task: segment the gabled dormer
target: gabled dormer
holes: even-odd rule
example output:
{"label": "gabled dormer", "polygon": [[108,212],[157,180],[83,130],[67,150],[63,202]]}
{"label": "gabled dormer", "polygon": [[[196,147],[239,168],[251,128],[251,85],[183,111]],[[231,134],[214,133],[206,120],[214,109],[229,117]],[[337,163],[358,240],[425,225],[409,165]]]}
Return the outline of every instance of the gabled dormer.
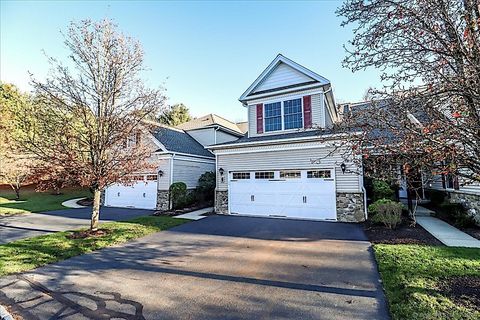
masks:
{"label": "gabled dormer", "polygon": [[239,99],[248,110],[248,133],[250,137],[285,133],[313,129],[326,128],[338,120],[338,116],[332,91],[330,81],[314,72],[279,54],[242,95]]}

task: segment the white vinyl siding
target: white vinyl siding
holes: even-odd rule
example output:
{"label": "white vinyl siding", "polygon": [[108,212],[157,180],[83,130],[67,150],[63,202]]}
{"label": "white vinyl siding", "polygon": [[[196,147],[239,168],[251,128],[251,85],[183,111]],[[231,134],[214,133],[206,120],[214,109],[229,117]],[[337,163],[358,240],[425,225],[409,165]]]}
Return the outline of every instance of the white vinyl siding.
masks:
{"label": "white vinyl siding", "polygon": [[157,173],[159,170],[163,171],[163,175],[158,177],[158,190],[168,190],[170,185],[171,165],[170,166],[171,161],[170,157],[165,159],[159,159],[158,162],[159,164]]}
{"label": "white vinyl siding", "polygon": [[323,127],[323,121],[325,114],[325,107],[323,101],[323,99],[324,95],[320,93],[316,94],[313,94],[311,97],[312,127],[314,128]]}
{"label": "white vinyl siding", "polygon": [[203,129],[191,130],[187,131],[187,133],[203,146],[207,146],[215,144],[215,129],[213,128],[205,128]]}
{"label": "white vinyl siding", "polygon": [[[344,174],[339,167],[343,160],[340,152],[336,152],[331,155],[327,156],[331,150],[329,147],[317,147],[319,142],[308,143],[286,144],[264,147],[270,150],[256,152],[261,148],[259,147],[239,148],[231,151],[238,151],[242,153],[226,154],[217,154],[218,168],[223,168],[225,173],[233,171],[248,171],[252,172],[257,171],[313,169],[324,169],[335,168],[336,186],[338,192],[361,192],[361,177],[358,173],[357,167],[352,164],[347,163],[347,170]],[[227,190],[227,183],[226,179],[222,182],[218,174],[217,176],[217,189],[222,190]],[[287,148],[296,148],[293,150],[281,150]],[[252,153],[244,153],[242,152],[249,150]],[[317,163],[320,158],[322,159]],[[216,152],[221,153],[221,151]]]}
{"label": "white vinyl siding", "polygon": [[220,130],[217,130],[216,133],[216,143],[218,144],[227,142],[234,141],[239,139],[239,137],[234,135],[229,134]]}
{"label": "white vinyl siding", "polygon": [[232,141],[236,140],[240,137],[225,132],[221,130],[217,130],[213,126],[212,128],[208,128],[192,130],[185,130],[191,136],[198,142],[204,146],[209,146],[214,144],[218,144]]}
{"label": "white vinyl siding", "polygon": [[[325,113],[325,108],[323,102],[323,93],[310,94],[309,91],[304,91],[282,95],[271,97],[256,101],[248,106],[248,125],[249,136],[252,137],[264,135],[278,134],[283,132],[279,131],[265,132],[265,126],[264,129],[264,133],[260,134],[257,133],[256,120],[256,103],[263,103],[264,105],[270,101],[279,101],[277,100],[285,101],[297,98],[300,96],[311,95],[311,103],[312,121],[312,125],[314,129],[323,126]],[[265,119],[265,112],[264,115]]]}
{"label": "white vinyl siding", "polygon": [[204,160],[198,160],[194,159],[190,160],[182,159],[178,159],[174,158],[173,167],[173,182],[184,182],[187,186],[188,189],[195,188],[198,184],[198,180],[200,176],[204,173],[208,171],[215,171],[215,163],[213,159],[211,162],[204,162]]}
{"label": "white vinyl siding", "polygon": [[280,63],[277,67],[273,69],[269,75],[253,90],[253,93],[278,88],[314,81],[315,80],[311,78],[302,73],[283,63]]}

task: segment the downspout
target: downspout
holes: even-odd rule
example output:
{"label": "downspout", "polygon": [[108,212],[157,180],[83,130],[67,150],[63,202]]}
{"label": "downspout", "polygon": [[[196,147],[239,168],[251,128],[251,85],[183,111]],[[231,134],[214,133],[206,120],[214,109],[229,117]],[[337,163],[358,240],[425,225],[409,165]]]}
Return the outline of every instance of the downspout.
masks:
{"label": "downspout", "polygon": [[176,154],[174,153],[172,153],[172,156],[170,160],[170,184],[169,189],[168,206],[169,210],[172,209],[172,202],[170,196],[170,187],[173,183],[173,162]]}
{"label": "downspout", "polygon": [[367,195],[365,187],[362,184],[362,188],[364,200],[364,209],[365,219],[368,220],[367,199]]}
{"label": "downspout", "polygon": [[214,144],[217,144],[217,132],[220,128],[218,125],[217,127],[214,131]]}

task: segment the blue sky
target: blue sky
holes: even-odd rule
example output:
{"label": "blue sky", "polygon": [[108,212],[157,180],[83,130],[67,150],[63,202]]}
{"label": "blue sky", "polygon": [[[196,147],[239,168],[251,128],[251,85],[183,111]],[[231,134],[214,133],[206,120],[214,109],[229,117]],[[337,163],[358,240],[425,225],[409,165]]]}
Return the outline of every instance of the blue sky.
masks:
{"label": "blue sky", "polygon": [[40,79],[45,78],[48,68],[43,50],[49,55],[64,59],[68,56],[59,30],[65,30],[71,20],[111,18],[118,24],[121,31],[140,40],[144,48],[146,65],[151,69],[146,75],[147,84],[152,87],[164,85],[170,104],[182,102],[188,106],[194,116],[215,113],[235,121],[246,120],[246,112],[237,99],[279,52],[332,81],[337,102],[355,101],[361,99],[367,88],[379,86],[379,71],[369,70],[355,74],[340,65],[345,54],[342,46],[352,37],[352,29],[340,27],[341,19],[334,14],[340,2],[335,1],[283,2],[221,2],[93,1],[0,1],[0,80],[18,85],[23,90],[29,90],[29,71]]}

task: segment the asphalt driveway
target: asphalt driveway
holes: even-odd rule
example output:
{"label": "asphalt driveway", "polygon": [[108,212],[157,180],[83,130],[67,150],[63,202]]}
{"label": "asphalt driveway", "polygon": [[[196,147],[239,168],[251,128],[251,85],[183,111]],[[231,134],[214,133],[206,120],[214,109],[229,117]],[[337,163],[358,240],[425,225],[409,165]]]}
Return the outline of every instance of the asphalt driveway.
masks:
{"label": "asphalt driveway", "polygon": [[[91,208],[87,208],[59,210],[41,213],[21,214],[9,216],[4,216],[0,217],[0,244],[9,242],[25,238],[28,238],[53,232],[70,230],[89,226],[91,213]],[[129,220],[137,217],[151,214],[154,211],[149,210],[103,207],[102,206],[100,216],[101,221],[120,221]]]}
{"label": "asphalt driveway", "polygon": [[136,241],[77,257],[17,276],[0,278],[0,303],[13,304],[27,319],[109,319],[113,318],[134,319],[388,319],[388,313],[371,249],[360,226],[351,224],[226,216],[210,216],[210,217],[145,237]]}

